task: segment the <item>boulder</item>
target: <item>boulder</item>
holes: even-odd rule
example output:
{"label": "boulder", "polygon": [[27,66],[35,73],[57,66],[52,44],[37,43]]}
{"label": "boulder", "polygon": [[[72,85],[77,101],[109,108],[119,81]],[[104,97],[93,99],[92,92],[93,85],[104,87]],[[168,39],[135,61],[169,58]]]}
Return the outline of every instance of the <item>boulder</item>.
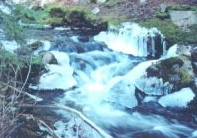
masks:
{"label": "boulder", "polygon": [[55,46],[54,44],[53,49],[59,49],[57,50],[62,51],[68,53],[73,53],[71,52],[78,53],[84,53],[85,51],[83,47],[82,48],[81,44],[76,42],[69,38],[65,38],[59,37],[61,38],[57,38],[56,42],[55,40]]}
{"label": "boulder", "polygon": [[34,43],[29,44],[29,47],[33,50],[37,50],[38,48],[43,46],[44,45],[43,42],[37,41],[36,42],[32,42]]}
{"label": "boulder", "polygon": [[61,8],[57,7],[58,8],[52,8],[49,13],[51,17],[64,17],[65,13],[64,12]]}
{"label": "boulder", "polygon": [[192,62],[197,62],[197,49],[195,49],[191,51],[191,56]]}
{"label": "boulder", "polygon": [[173,11],[169,11],[170,16],[174,24],[178,26],[183,28],[185,30],[189,28],[187,27],[193,25],[197,23],[197,15],[195,11],[177,11],[171,10]]}
{"label": "boulder", "polygon": [[194,71],[196,74],[197,76],[197,62],[193,62],[192,64]]}
{"label": "boulder", "polygon": [[83,30],[90,33],[95,34],[99,33],[101,31],[107,30],[108,26],[107,22],[97,19],[96,18],[92,16],[92,13],[86,12],[82,10],[81,11],[79,10],[72,10],[74,11],[70,11],[66,12],[62,22],[63,22],[63,24],[71,26],[72,28],[76,30],[76,29],[80,28],[81,31],[83,31]]}
{"label": "boulder", "polygon": [[58,63],[57,60],[54,55],[50,52],[45,52],[42,57],[42,61],[45,63],[52,64],[57,64]]}
{"label": "boulder", "polygon": [[190,86],[194,83],[194,75],[193,71],[192,64],[188,56],[177,56],[179,57],[174,57],[167,59],[161,60],[155,64],[146,69],[148,75],[147,76],[151,78],[152,77],[162,78],[164,82],[169,82],[172,86],[171,91],[178,90],[185,87]]}

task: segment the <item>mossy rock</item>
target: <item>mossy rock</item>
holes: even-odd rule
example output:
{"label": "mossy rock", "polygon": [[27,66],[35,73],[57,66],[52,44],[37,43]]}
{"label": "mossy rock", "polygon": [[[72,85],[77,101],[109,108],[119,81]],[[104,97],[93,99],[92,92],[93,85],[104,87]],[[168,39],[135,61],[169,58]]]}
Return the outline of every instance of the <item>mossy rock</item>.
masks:
{"label": "mossy rock", "polygon": [[166,68],[171,67],[176,64],[177,64],[181,67],[184,63],[182,59],[181,58],[173,57],[171,58],[159,61],[157,64],[157,65],[161,70],[161,68],[165,68],[168,67]]}
{"label": "mossy rock", "polygon": [[61,8],[57,7],[58,8],[52,8],[49,13],[50,16],[53,17],[64,17],[65,13]]}
{"label": "mossy rock", "polygon": [[160,11],[156,12],[156,17],[162,20],[167,19],[171,18],[170,17],[170,15],[169,14],[164,12],[158,12]]}
{"label": "mossy rock", "polygon": [[58,64],[57,60],[54,55],[50,52],[46,52],[42,54],[42,62],[50,64]]}
{"label": "mossy rock", "polygon": [[190,31],[189,32],[185,32],[180,28],[174,24],[173,25],[173,21],[169,19],[162,19],[156,17],[156,16],[149,19],[141,21],[138,23],[142,26],[148,28],[156,27],[157,29],[161,31],[161,32],[165,37],[167,41],[170,46],[177,43],[185,43],[196,44],[197,42],[197,24],[195,25],[189,26]]}
{"label": "mossy rock", "polygon": [[167,11],[171,10],[184,11],[190,10],[195,11],[197,11],[197,6],[186,5],[174,4],[172,5],[171,5],[167,7]]}
{"label": "mossy rock", "polygon": [[38,48],[43,46],[44,45],[43,42],[37,41],[35,42],[33,42],[32,44],[28,44],[30,45],[27,47],[29,47],[33,50],[37,50]]}
{"label": "mossy rock", "polygon": [[148,75],[148,77],[155,77],[162,78],[164,82],[168,82],[171,84],[173,84],[173,90],[178,90],[185,87],[190,86],[194,83],[194,75],[191,62],[190,59],[190,57],[184,56],[177,56],[179,57],[174,57],[167,59],[162,60],[151,66],[146,70]]}
{"label": "mossy rock", "polygon": [[182,85],[187,86],[191,84],[191,82],[195,81],[194,80],[194,77],[189,74],[187,70],[182,69],[180,72],[181,78],[181,84],[184,84]]}

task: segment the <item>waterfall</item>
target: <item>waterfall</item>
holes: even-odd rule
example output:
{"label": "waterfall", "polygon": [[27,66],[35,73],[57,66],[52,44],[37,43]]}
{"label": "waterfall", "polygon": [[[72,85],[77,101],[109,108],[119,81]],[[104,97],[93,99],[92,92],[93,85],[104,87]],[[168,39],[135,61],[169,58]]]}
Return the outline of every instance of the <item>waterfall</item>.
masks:
{"label": "waterfall", "polygon": [[[111,49],[115,51],[121,52],[126,54],[130,54],[136,56],[145,57],[150,56],[155,57],[155,55],[157,54],[155,53],[161,51],[157,49],[161,49],[162,52],[160,56],[164,54],[165,54],[166,49],[166,45],[164,37],[161,33],[161,32],[154,28],[149,29],[142,27],[135,23],[124,23],[119,27],[112,27],[108,29],[110,30],[106,32],[102,32],[93,38],[96,39],[94,40],[105,42],[108,46]],[[158,41],[160,41],[158,45],[155,40],[157,35],[159,35],[161,39]]]}
{"label": "waterfall", "polygon": [[[115,137],[157,137],[157,136],[169,138],[174,137],[185,137],[196,136],[196,132],[193,126],[187,126],[184,122],[185,113],[183,116],[183,121],[178,118],[176,118],[179,113],[168,109],[167,107],[186,107],[187,103],[195,96],[191,89],[184,89],[170,95],[161,96],[155,95],[160,91],[160,83],[163,84],[163,80],[158,82],[158,79],[144,79],[146,76],[146,69],[153,64],[160,60],[151,60],[145,61],[147,56],[157,57],[159,52],[159,54],[163,59],[176,56],[177,45],[170,48],[167,53],[165,38],[156,28],[149,29],[143,28],[136,24],[129,23],[125,23],[118,28],[110,28],[108,32],[102,32],[87,42],[82,42],[78,40],[78,36],[72,36],[62,40],[61,43],[50,42],[42,40],[44,46],[35,51],[34,54],[38,54],[43,50],[49,51],[54,55],[57,60],[58,64],[47,64],[46,67],[48,71],[41,75],[38,85],[29,87],[38,90],[49,90],[55,92],[60,89],[64,91],[62,95],[54,100],[54,104],[63,105],[67,105],[80,111],[108,133]],[[69,124],[71,129],[74,123],[80,124],[80,121],[72,118],[69,122],[61,120],[56,122],[53,126],[57,129],[54,131],[58,136],[65,137],[74,137],[73,133],[69,131]],[[147,83],[154,87],[140,90],[146,95],[140,99],[141,103],[138,101],[138,97],[136,95],[136,87],[147,85]],[[79,52],[76,50],[71,51],[61,50],[66,47],[77,48],[81,48],[83,52]],[[65,117],[70,116],[68,112],[59,109],[56,113],[57,113]],[[102,49],[97,41],[105,42],[109,49],[107,49],[104,45]],[[89,127],[84,134],[89,134]],[[85,137],[97,137],[96,135],[91,135]],[[152,81],[156,81],[159,84],[157,85]],[[189,95],[183,99],[183,95]],[[150,93],[145,93],[148,89]],[[81,128],[84,127],[83,122]],[[60,38],[66,37],[65,35]]]}

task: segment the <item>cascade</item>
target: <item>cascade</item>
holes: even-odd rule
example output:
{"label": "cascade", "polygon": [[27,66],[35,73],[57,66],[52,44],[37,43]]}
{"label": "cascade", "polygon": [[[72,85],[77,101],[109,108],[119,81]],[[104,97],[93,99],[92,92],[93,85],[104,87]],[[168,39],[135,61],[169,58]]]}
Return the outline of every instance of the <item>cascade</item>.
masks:
{"label": "cascade", "polygon": [[[49,71],[41,75],[38,86],[30,86],[30,88],[55,92],[60,89],[64,92],[61,96],[55,99],[54,103],[60,105],[67,105],[80,111],[99,126],[107,133],[115,137],[144,137],[148,136],[153,137],[157,137],[157,136],[170,138],[173,137],[188,137],[196,135],[196,133],[193,128],[184,124],[175,118],[173,119],[176,121],[169,120],[168,113],[173,114],[178,114],[167,109],[164,107],[186,107],[188,102],[194,97],[192,90],[188,89],[184,89],[171,95],[172,99],[167,95],[162,97],[157,96],[151,97],[152,93],[144,98],[141,106],[135,94],[137,85],[144,85],[138,81],[145,74],[148,67],[159,60],[151,60],[145,61],[147,56],[157,57],[159,50],[163,51],[159,55],[165,58],[176,56],[177,45],[170,48],[167,53],[165,38],[156,28],[149,29],[143,28],[136,24],[125,23],[119,28],[112,28],[107,32],[102,32],[93,38],[95,40],[88,40],[91,42],[82,42],[78,40],[78,36],[72,36],[65,39],[61,39],[61,43],[55,43],[54,46],[50,45],[48,41],[44,41],[44,47],[38,50],[33,54],[38,54],[43,49],[52,53],[57,60],[58,64],[47,64],[46,67]],[[64,135],[64,137],[74,137],[74,135],[65,129],[68,124],[62,121],[57,121],[54,126],[57,130],[54,131],[60,136]],[[69,47],[73,46],[82,48],[83,53],[76,50],[70,51],[62,50],[62,48]],[[107,47],[103,46],[101,50],[98,46],[97,40],[106,43]],[[68,116],[68,112],[60,111],[55,112],[64,116]],[[188,98],[179,98],[183,95],[186,95],[187,92]],[[159,89],[155,88],[153,92],[158,93]],[[72,118],[69,122],[73,124]],[[89,46],[87,49],[87,44],[92,44]],[[166,116],[162,114],[164,110]],[[98,137],[92,135],[88,137]],[[150,103],[154,101],[154,105]],[[143,114],[148,112],[148,115]]]}
{"label": "cascade", "polygon": [[[134,23],[122,23],[120,27],[116,28],[117,27],[112,27],[108,29],[110,30],[106,32],[102,32],[93,38],[96,39],[94,40],[105,42],[109,48],[115,51],[121,52],[126,54],[130,54],[136,56],[145,57],[149,56],[154,57],[158,57],[163,55],[166,51],[166,46],[165,37],[161,34],[162,33],[155,28],[153,28],[149,29],[141,27],[138,24]],[[160,56],[155,56],[158,55]]]}

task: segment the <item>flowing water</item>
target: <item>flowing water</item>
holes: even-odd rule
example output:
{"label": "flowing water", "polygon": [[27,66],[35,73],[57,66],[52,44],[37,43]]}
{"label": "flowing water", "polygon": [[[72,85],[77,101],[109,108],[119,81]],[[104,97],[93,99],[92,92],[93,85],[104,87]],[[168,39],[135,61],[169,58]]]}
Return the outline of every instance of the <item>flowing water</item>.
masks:
{"label": "flowing water", "polygon": [[[178,113],[173,112],[164,107],[168,105],[180,105],[178,104],[169,98],[164,97],[160,98],[158,103],[158,97],[147,96],[144,100],[144,104],[140,105],[138,100],[135,94],[136,90],[135,85],[137,79],[145,73],[146,68],[157,60],[146,61],[146,57],[150,54],[153,58],[157,51],[156,45],[154,39],[157,33],[161,35],[160,40],[162,44],[160,48],[163,52],[161,56],[166,53],[166,48],[163,35],[155,28],[149,30],[141,27],[136,24],[125,23],[119,29],[111,29],[107,32],[102,32],[93,38],[82,42],[79,36],[73,36],[68,39],[64,40],[64,36],[58,38],[62,41],[52,46],[50,51],[54,54],[58,62],[58,65],[47,65],[49,71],[41,76],[39,85],[30,87],[35,89],[48,90],[62,89],[65,91],[64,96],[58,98],[54,101],[57,104],[70,106],[79,110],[109,134],[115,137],[149,137],[153,138],[155,137],[162,138],[197,137],[194,127],[187,122],[178,120],[177,115]],[[190,92],[191,98],[185,99],[186,103],[194,97],[192,91]],[[58,112],[66,116],[67,113],[63,111]],[[58,128],[59,132],[57,132],[62,134],[61,127]],[[65,123],[58,122],[60,127]],[[172,50],[167,54],[173,55]],[[151,44],[147,40],[151,38]],[[187,91],[187,87],[183,92],[183,93]],[[179,104],[185,107],[185,104]],[[164,112],[169,112],[169,114]]]}
{"label": "flowing water", "polygon": [[[58,90],[64,90],[64,95],[55,99],[53,103],[60,105],[66,105],[75,108],[85,114],[88,118],[94,122],[106,132],[114,137],[157,138],[197,137],[196,122],[190,122],[192,119],[192,113],[184,113],[178,110],[177,112],[166,107],[167,105],[180,105],[167,97],[162,97],[147,95],[140,103],[136,96],[136,80],[145,74],[146,68],[158,60],[151,60],[147,61],[146,57],[151,56],[153,59],[160,49],[161,49],[160,57],[166,54],[165,37],[155,28],[149,29],[142,28],[136,24],[126,23],[118,28],[112,28],[107,32],[102,32],[96,36],[92,37],[80,36],[75,35],[70,37],[66,35],[57,35],[54,43],[51,43],[43,40],[44,45],[43,49],[39,49],[34,53],[37,54],[43,50],[50,51],[54,55],[58,62],[58,64],[48,64],[46,67],[49,71],[42,75],[38,85],[31,85],[30,88],[54,92]],[[60,121],[53,124],[57,129],[55,132],[62,137],[74,137],[63,129],[69,124]],[[184,103],[180,104],[181,106],[186,106],[187,102],[192,99],[194,95],[190,89],[185,88],[182,92],[184,95],[189,89],[190,93],[190,98],[185,99]],[[68,112],[60,111],[56,111],[64,116],[67,116]],[[159,41],[160,45],[159,46],[155,39],[160,34]],[[86,137],[98,137],[98,135],[93,134],[91,135],[86,135]],[[167,54],[169,56],[174,54],[173,49]],[[177,94],[173,97],[184,97]],[[80,120],[75,120],[74,122],[80,122]],[[61,29],[62,32],[67,30]],[[182,100],[181,98],[177,100]]]}

